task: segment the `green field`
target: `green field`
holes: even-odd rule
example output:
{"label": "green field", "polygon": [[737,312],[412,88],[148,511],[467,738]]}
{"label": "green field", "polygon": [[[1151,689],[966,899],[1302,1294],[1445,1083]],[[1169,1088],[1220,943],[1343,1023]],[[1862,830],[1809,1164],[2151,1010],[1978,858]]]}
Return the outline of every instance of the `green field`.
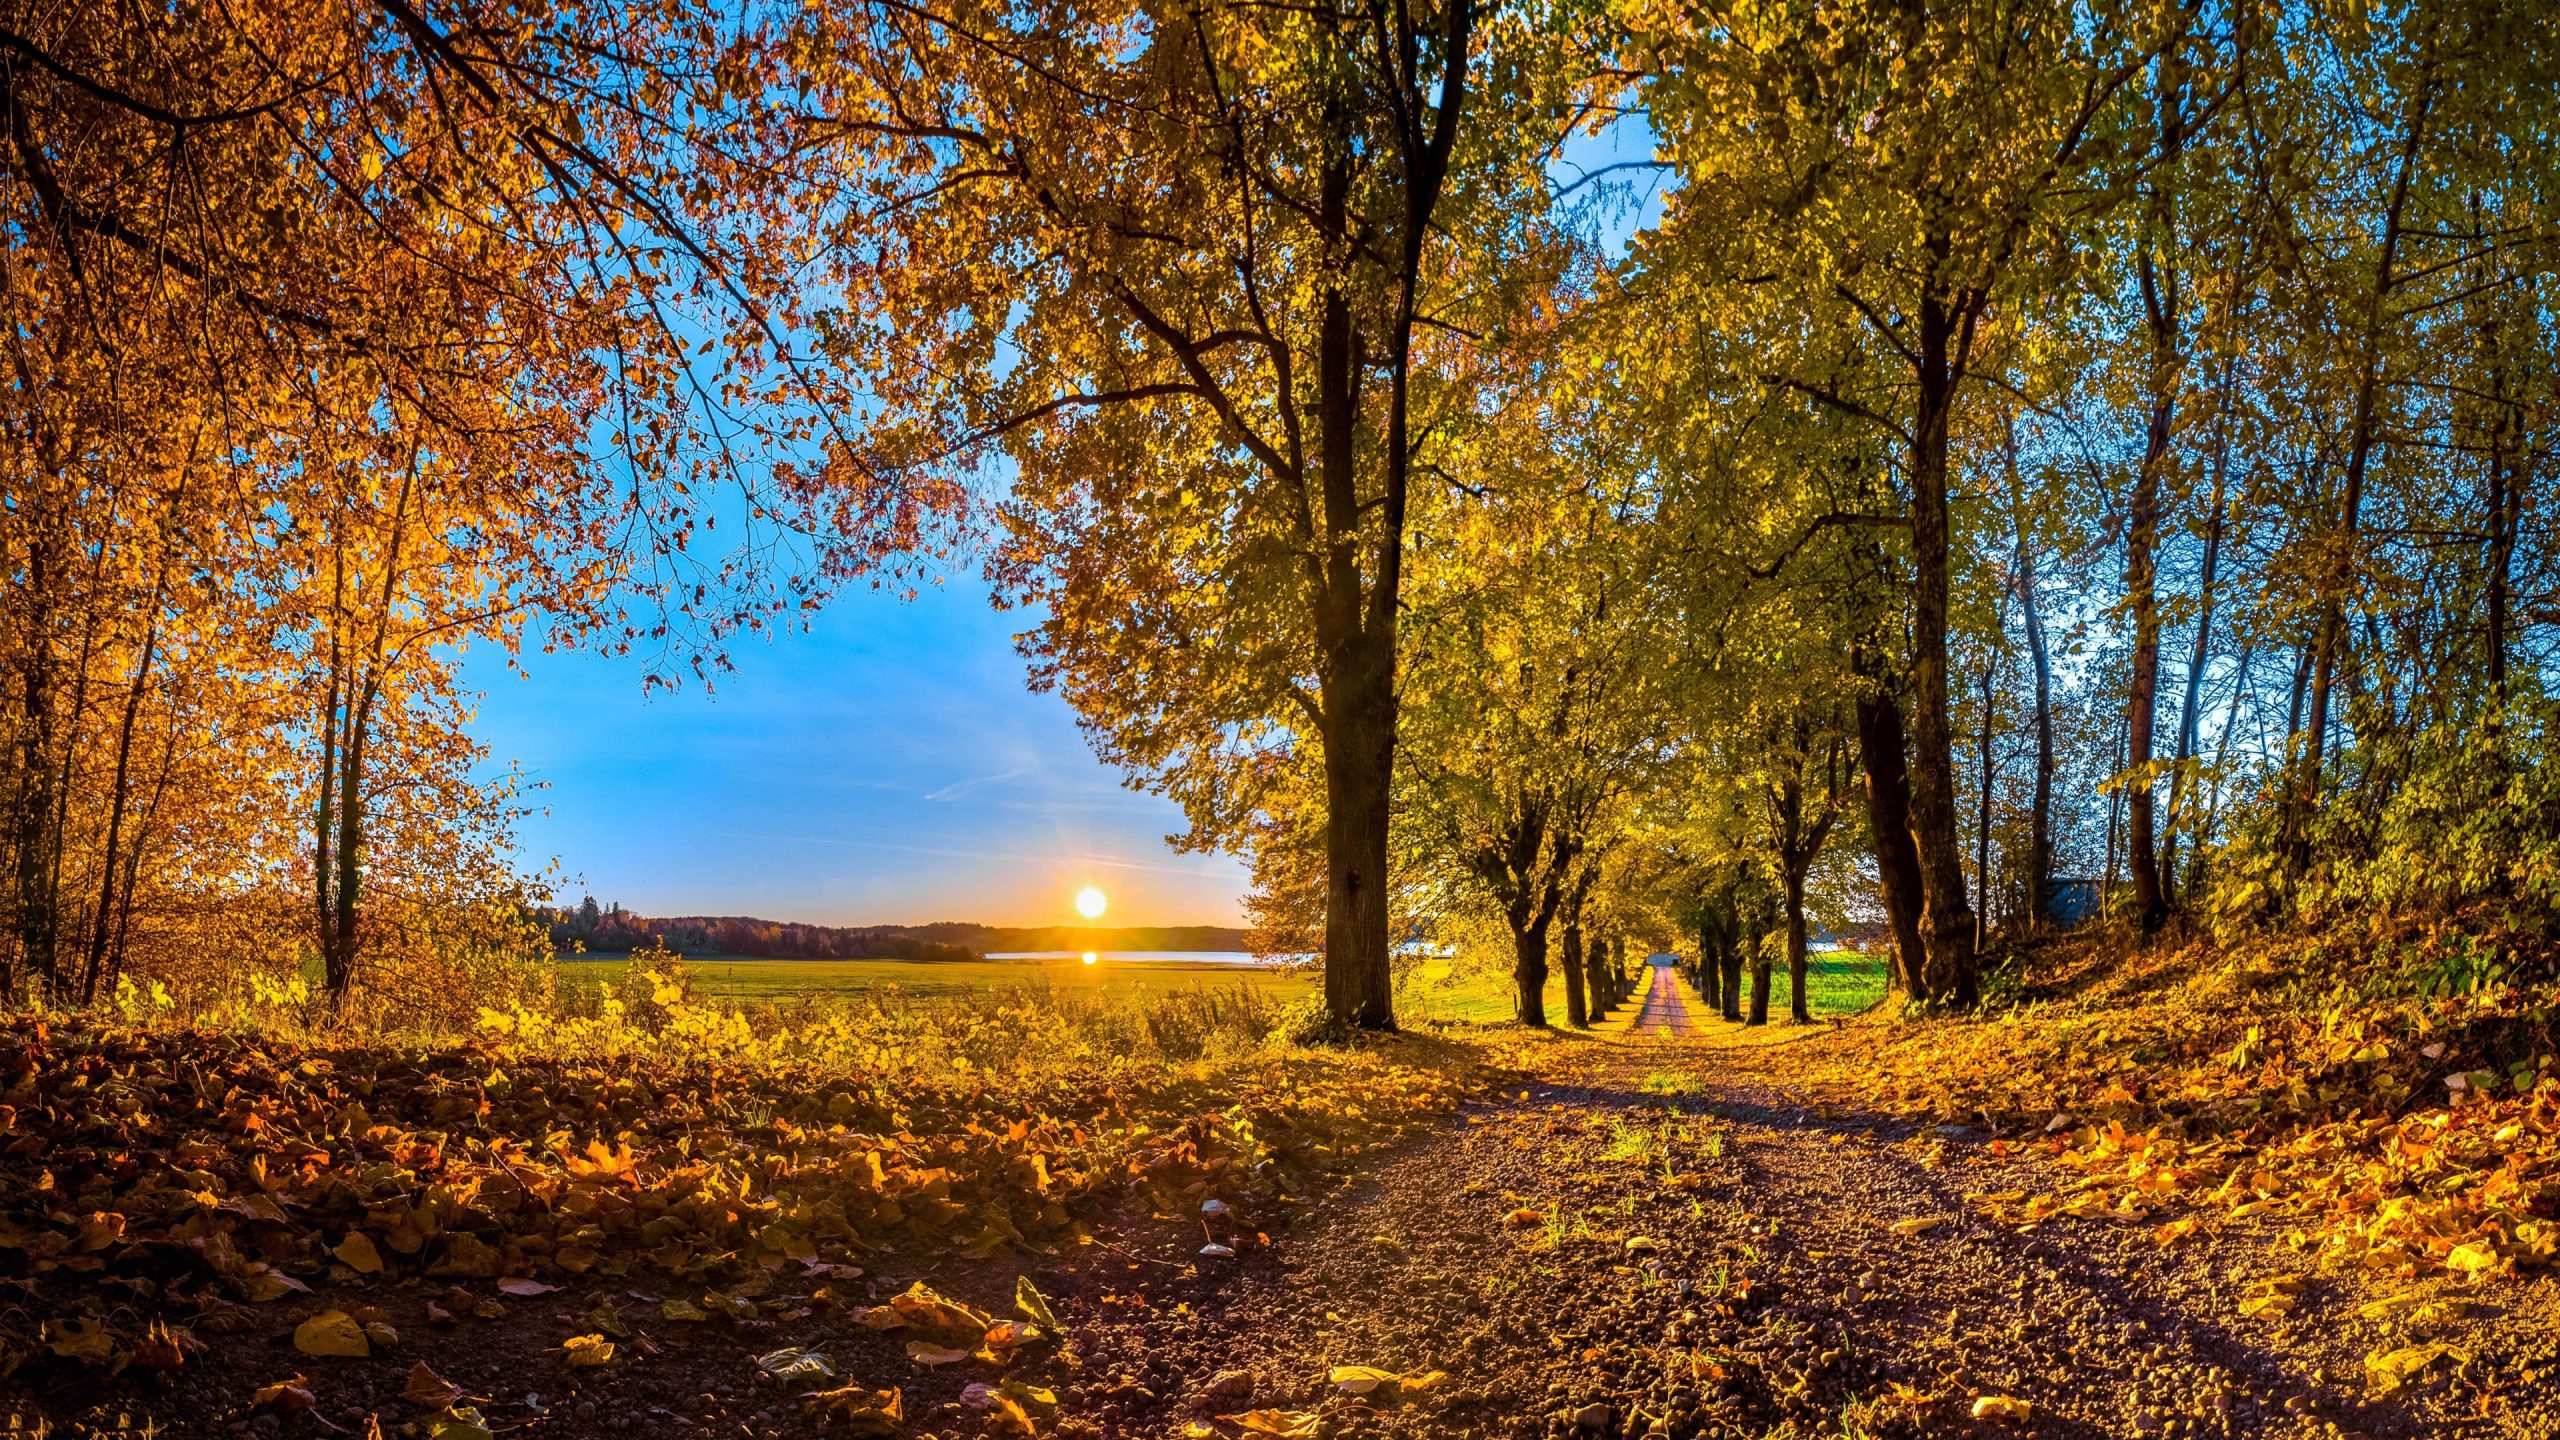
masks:
{"label": "green field", "polygon": [[[1172,990],[1250,985],[1282,1003],[1321,992],[1321,972],[1308,968],[1150,960],[1145,961],[995,960],[941,962],[889,960],[797,960],[705,955],[687,960],[687,968],[702,992],[722,999],[783,1004],[840,997],[935,997],[1027,986],[1128,995]],[[1403,1021],[1499,1022],[1511,1018],[1512,998],[1508,975],[1482,972],[1453,974],[1447,962],[1432,962],[1409,974],[1397,990],[1397,1013]],[[1866,1009],[1884,996],[1886,985],[1882,958],[1846,952],[1813,955],[1809,963],[1809,1002],[1816,1015],[1847,1015]],[[619,977],[629,962],[619,955],[563,959],[562,974],[571,983],[597,985]],[[1562,978],[1551,974],[1546,996],[1550,1016],[1563,1017]],[[1772,1009],[1784,1015],[1786,980],[1783,970],[1774,977]]]}
{"label": "green field", "polygon": [[[1398,991],[1397,1012],[1403,1019],[1493,1022],[1510,1019],[1514,1006],[1510,976],[1483,972],[1453,974],[1448,962],[1432,962],[1409,975]],[[1887,986],[1883,957],[1855,952],[1825,952],[1808,957],[1808,1006],[1816,1016],[1855,1014],[1883,999]],[[1550,1019],[1560,1020],[1564,1013],[1561,975],[1552,963],[1544,1000]],[[1772,1013],[1784,1017],[1788,980],[1782,968],[1773,975]]]}
{"label": "green field", "polygon": [[[843,996],[899,995],[930,997],[1025,986],[1104,991],[1119,995],[1198,987],[1217,989],[1242,983],[1265,991],[1283,1003],[1317,991],[1321,980],[1315,971],[1237,964],[1103,960],[1089,966],[1073,960],[912,961],[863,959],[809,960],[706,956],[687,958],[686,969],[703,992],[727,1000],[785,1002]],[[630,963],[624,956],[563,959],[561,971],[569,981],[600,985],[618,977]]]}

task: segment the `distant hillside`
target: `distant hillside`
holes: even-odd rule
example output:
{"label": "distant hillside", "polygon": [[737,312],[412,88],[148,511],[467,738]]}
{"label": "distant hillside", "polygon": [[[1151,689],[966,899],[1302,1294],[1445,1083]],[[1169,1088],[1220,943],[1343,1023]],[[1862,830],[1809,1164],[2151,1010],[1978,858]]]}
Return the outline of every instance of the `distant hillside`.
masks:
{"label": "distant hillside", "polygon": [[737,916],[644,916],[618,908],[599,908],[591,900],[582,906],[543,911],[555,950],[619,953],[661,944],[681,954],[714,954],[783,959],[854,959],[967,960],[989,953],[1055,950],[1245,950],[1245,931],[1227,927],[996,927],[963,922],[942,922],[919,926],[824,926]]}

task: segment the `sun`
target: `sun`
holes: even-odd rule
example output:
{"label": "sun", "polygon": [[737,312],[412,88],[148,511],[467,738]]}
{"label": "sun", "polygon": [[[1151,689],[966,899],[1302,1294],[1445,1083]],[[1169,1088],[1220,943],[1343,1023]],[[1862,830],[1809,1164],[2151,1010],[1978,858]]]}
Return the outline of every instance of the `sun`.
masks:
{"label": "sun", "polygon": [[1098,888],[1089,886],[1079,890],[1074,899],[1074,905],[1077,912],[1086,919],[1097,919],[1104,914],[1108,906],[1107,896]]}

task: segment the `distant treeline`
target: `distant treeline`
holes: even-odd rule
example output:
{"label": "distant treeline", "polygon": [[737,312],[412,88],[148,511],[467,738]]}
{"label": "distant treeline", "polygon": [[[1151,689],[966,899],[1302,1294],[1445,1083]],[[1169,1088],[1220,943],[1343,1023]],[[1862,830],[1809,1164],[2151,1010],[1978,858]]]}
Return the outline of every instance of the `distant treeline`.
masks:
{"label": "distant treeline", "polygon": [[716,954],[779,959],[897,959],[927,961],[970,960],[988,953],[1053,950],[1239,950],[1245,948],[1242,930],[1210,926],[1093,928],[1057,927],[995,927],[959,921],[916,926],[828,926],[730,916],[646,917],[617,906],[601,906],[590,897],[579,905],[544,912],[555,949],[612,953],[661,946],[682,954]]}

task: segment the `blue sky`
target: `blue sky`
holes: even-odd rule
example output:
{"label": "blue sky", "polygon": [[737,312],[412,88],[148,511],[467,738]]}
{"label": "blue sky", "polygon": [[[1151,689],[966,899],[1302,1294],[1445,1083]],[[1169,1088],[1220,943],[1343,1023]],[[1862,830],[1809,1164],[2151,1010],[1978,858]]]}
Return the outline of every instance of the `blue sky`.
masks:
{"label": "blue sky", "polygon": [[484,694],[476,731],[498,761],[514,759],[543,789],[518,836],[528,866],[559,859],[569,900],[587,892],[645,914],[722,913],[829,923],[918,923],[946,919],[1018,924],[1074,923],[1073,894],[1090,883],[1112,898],[1106,922],[1238,924],[1245,874],[1235,859],[1173,852],[1162,837],[1182,827],[1176,806],[1129,790],[1093,756],[1063,699],[1031,693],[1010,637],[1026,617],[994,611],[975,578],[958,578],[909,602],[865,589],[841,597],[816,616],[814,631],[740,641],[715,689],[642,696],[640,666],[590,655],[529,655],[521,678],[484,650],[466,658],[466,680]]}

